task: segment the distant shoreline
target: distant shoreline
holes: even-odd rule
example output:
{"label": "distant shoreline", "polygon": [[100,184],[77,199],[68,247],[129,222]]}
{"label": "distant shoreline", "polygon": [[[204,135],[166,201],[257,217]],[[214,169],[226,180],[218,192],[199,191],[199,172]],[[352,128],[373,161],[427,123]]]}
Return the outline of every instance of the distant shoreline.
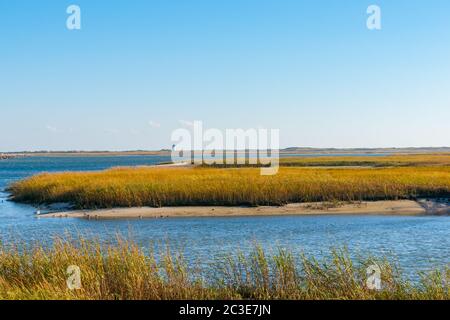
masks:
{"label": "distant shoreline", "polygon": [[283,206],[260,206],[256,207],[234,206],[227,207],[223,206],[188,206],[155,208],[149,207],[119,208],[91,210],[81,210],[58,212],[44,214],[39,216],[41,218],[62,218],[107,219],[173,218],[186,217],[227,217],[272,216],[303,216],[326,215],[424,215],[428,214],[433,215],[443,215],[450,214],[450,208],[447,204],[440,206],[425,200],[418,202],[410,200],[392,200],[390,201],[368,201],[338,204],[333,206],[332,204],[323,202],[305,203],[296,203]]}
{"label": "distant shoreline", "polygon": [[[443,147],[393,148],[316,148],[290,147],[290,148],[279,149],[280,154],[309,154],[313,155],[322,154],[326,155],[341,154],[358,154],[362,155],[381,154],[411,154],[434,153],[450,153],[450,147]],[[30,157],[73,156],[141,156],[150,155],[171,156],[171,150],[165,149],[160,150],[140,150],[118,151],[49,151],[32,151],[10,152],[0,152],[0,154],[8,158],[21,157]],[[246,152],[245,150],[238,150],[237,153],[242,154]],[[226,153],[232,153],[236,151],[227,150]],[[252,153],[256,152],[256,150],[249,151]],[[199,154],[199,151],[194,152]]]}

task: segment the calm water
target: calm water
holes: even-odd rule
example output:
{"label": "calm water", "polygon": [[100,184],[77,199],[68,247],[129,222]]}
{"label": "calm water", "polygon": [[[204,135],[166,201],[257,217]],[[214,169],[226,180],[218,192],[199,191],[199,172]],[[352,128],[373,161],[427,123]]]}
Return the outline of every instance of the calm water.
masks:
{"label": "calm water", "polygon": [[327,253],[330,247],[347,246],[353,255],[371,253],[377,255],[387,255],[398,260],[405,271],[409,274],[435,267],[442,267],[450,263],[450,217],[355,216],[275,217],[190,218],[137,220],[88,221],[81,219],[39,219],[34,216],[34,207],[7,202],[7,195],[3,190],[10,182],[44,171],[48,172],[74,170],[99,170],[115,166],[128,165],[147,165],[169,160],[169,157],[153,156],[119,156],[103,157],[41,157],[23,158],[0,161],[0,232],[0,238],[7,242],[15,238],[30,244],[35,243],[50,243],[55,236],[68,234],[98,237],[106,241],[112,240],[117,233],[130,237],[145,247],[161,243],[168,243],[172,248],[184,251],[185,256],[191,261],[211,261],[216,257],[228,252],[232,252],[237,248],[246,251],[253,247],[255,241],[270,250],[282,247],[317,256]]}

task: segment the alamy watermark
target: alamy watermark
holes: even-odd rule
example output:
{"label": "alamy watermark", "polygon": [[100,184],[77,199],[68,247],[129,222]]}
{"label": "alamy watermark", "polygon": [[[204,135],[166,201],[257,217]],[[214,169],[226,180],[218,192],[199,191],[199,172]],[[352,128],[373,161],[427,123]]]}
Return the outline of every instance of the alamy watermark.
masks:
{"label": "alamy watermark", "polygon": [[376,264],[374,264],[369,266],[366,270],[367,279],[366,280],[366,285],[369,290],[381,290],[381,271],[380,267]]}
{"label": "alamy watermark", "polygon": [[227,129],[223,131],[216,128],[211,128],[204,130],[202,121],[195,121],[189,124],[189,130],[185,128],[179,128],[172,132],[171,139],[173,143],[171,157],[173,162],[177,163],[189,161],[194,164],[211,165],[217,164],[240,165],[248,164],[261,166],[261,175],[273,175],[278,172],[279,164],[279,129],[256,129],[252,128],[248,129]]}
{"label": "alamy watermark", "polygon": [[67,7],[66,12],[66,13],[70,15],[68,16],[66,22],[66,26],[68,30],[80,30],[81,28],[81,10],[79,6],[77,5],[71,5]]}
{"label": "alamy watermark", "polygon": [[66,284],[69,290],[72,290],[81,289],[81,271],[79,266],[73,265],[71,265],[67,267],[66,272],[67,275]]}
{"label": "alamy watermark", "polygon": [[377,5],[370,5],[367,9],[367,14],[369,15],[366,22],[366,25],[369,30],[381,30],[382,26],[381,25],[381,8]]}
{"label": "alamy watermark", "polygon": [[[72,30],[81,30],[81,9],[79,5],[72,4],[67,7],[66,12],[69,16],[67,17],[66,24],[67,29]],[[373,4],[367,7],[366,14],[370,15],[368,16],[366,21],[366,25],[369,30],[381,30],[382,26],[381,25],[381,8],[377,5]]]}

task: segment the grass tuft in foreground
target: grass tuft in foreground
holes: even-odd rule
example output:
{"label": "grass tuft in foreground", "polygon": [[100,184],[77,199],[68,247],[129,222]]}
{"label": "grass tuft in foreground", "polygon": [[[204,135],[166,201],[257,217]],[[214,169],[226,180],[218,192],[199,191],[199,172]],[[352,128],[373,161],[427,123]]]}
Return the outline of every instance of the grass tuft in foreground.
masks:
{"label": "grass tuft in foreground", "polygon": [[[379,260],[372,258],[363,259],[356,263],[350,259],[346,250],[332,250],[330,258],[321,261],[305,256],[296,257],[288,251],[281,249],[275,254],[269,255],[257,245],[249,256],[239,253],[230,254],[207,269],[189,268],[181,256],[172,254],[168,250],[156,259],[154,254],[146,254],[134,243],[120,241],[117,245],[105,246],[95,242],[80,240],[75,243],[59,240],[49,249],[38,247],[33,248],[0,246],[0,299],[449,299],[449,285],[450,269],[435,271],[423,276],[420,282],[413,284],[403,279],[397,269],[385,259]],[[380,291],[368,289],[366,285],[366,267],[375,263],[381,268],[382,287]],[[69,265],[77,265],[81,271],[81,289],[69,290],[66,283],[67,277],[66,270]]]}

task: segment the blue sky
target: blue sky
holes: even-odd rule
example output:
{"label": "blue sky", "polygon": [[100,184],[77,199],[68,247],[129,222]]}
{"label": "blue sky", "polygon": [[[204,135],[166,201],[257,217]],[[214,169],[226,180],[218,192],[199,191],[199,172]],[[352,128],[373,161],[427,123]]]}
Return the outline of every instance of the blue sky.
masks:
{"label": "blue sky", "polygon": [[[201,120],[206,128],[280,128],[281,146],[339,147],[450,146],[450,2],[446,0],[347,1],[327,0],[231,0],[223,1],[189,0],[110,1],[0,0],[0,151],[37,150],[98,150],[157,149],[170,147],[170,133],[187,121]],[[382,31],[371,31],[366,28],[366,8],[373,3],[379,5],[382,13]],[[69,31],[66,27],[66,7],[75,3],[81,7],[81,30]]]}

